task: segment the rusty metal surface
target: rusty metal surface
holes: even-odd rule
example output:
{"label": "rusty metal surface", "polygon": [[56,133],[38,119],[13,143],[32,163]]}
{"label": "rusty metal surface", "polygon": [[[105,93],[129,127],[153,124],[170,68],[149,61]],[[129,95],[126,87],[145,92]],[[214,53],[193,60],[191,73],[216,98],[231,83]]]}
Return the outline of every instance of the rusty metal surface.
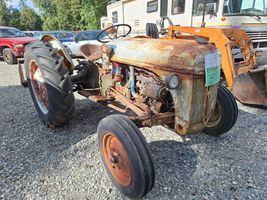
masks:
{"label": "rusty metal surface", "polygon": [[28,83],[26,79],[25,78],[23,69],[22,64],[24,61],[24,59],[18,59],[18,68],[19,74],[20,82],[23,87],[27,87],[28,85]]}
{"label": "rusty metal surface", "polygon": [[36,100],[38,104],[39,109],[45,114],[47,114],[48,113],[49,105],[47,88],[45,80],[40,68],[35,60],[31,60],[29,66],[29,78],[31,82],[31,86]]}
{"label": "rusty metal surface", "polygon": [[[256,57],[254,53],[252,42],[244,30],[238,29],[209,28],[186,27],[178,26],[169,26],[168,36],[164,39],[171,40],[187,38],[186,39],[190,38],[196,41],[196,37],[204,38],[210,43],[215,45],[221,51],[222,61],[222,68],[229,88],[232,89],[233,81],[236,76],[241,73],[247,73],[248,71],[256,68]],[[236,63],[232,54],[232,48],[239,48],[242,56],[244,60],[243,64]]]}
{"label": "rusty metal surface", "polygon": [[[239,101],[246,104],[259,105],[266,105],[266,86],[267,78],[262,75],[259,75],[258,71],[262,71],[262,68],[257,66],[256,57],[254,50],[252,41],[251,40],[244,30],[238,29],[214,28],[198,28],[192,27],[170,26],[169,29],[168,36],[164,39],[171,40],[179,40],[184,38],[188,38],[195,39],[196,36],[204,38],[211,43],[213,43],[216,47],[220,49],[222,56],[222,67],[227,84],[229,88],[235,96]],[[232,49],[239,49],[240,51],[241,61],[233,59]],[[184,35],[185,32],[188,35]],[[263,74],[265,72],[259,72]]]}
{"label": "rusty metal surface", "polygon": [[97,45],[89,44],[85,44],[80,47],[81,54],[88,60],[91,61],[95,61],[101,58],[103,54],[102,51],[101,46]]}
{"label": "rusty metal surface", "polygon": [[127,108],[120,108],[119,106],[112,104],[114,102],[111,103],[107,105],[108,107],[117,111],[121,113],[126,113],[127,112]]}
{"label": "rusty metal surface", "polygon": [[79,94],[87,98],[90,96],[92,96],[99,95],[99,91],[85,90],[81,90],[77,92],[79,93]]}
{"label": "rusty metal surface", "polygon": [[101,74],[100,75],[100,81],[101,95],[103,96],[107,96],[107,92],[109,89],[113,84],[113,82],[112,75],[109,73],[105,74],[103,73]]}
{"label": "rusty metal surface", "polygon": [[193,133],[201,131],[205,126],[207,122],[211,115],[216,103],[217,95],[217,85],[212,86],[208,88],[205,85],[204,77],[200,78],[201,77],[195,77],[192,75],[184,75],[180,76],[181,82],[179,88],[170,91],[172,96],[175,112],[175,124],[174,128],[176,132],[180,135],[185,135],[189,133]]}
{"label": "rusty metal surface", "polygon": [[[191,117],[191,113],[194,108],[193,107],[197,104],[193,105],[192,106],[193,92],[193,76],[187,75],[189,76],[185,76],[181,79],[179,88],[170,90],[172,96],[175,112],[175,124],[174,128],[177,133],[181,135],[185,135],[185,134],[189,133],[190,127]],[[200,109],[198,113],[202,113]],[[199,104],[201,102],[195,101]]]}
{"label": "rusty metal surface", "polygon": [[175,40],[169,41],[171,40],[144,39],[140,39],[130,39],[118,40],[111,44],[114,53],[111,58],[112,61],[127,64],[138,67],[153,71],[157,69],[163,71],[180,73],[189,74],[204,74],[204,59],[203,55],[215,49],[214,45],[204,44],[200,44],[194,41],[187,41],[183,40],[179,41]]}
{"label": "rusty metal surface", "polygon": [[97,103],[106,102],[114,99],[113,98],[109,97],[94,95],[93,96],[89,96],[88,99],[94,102],[99,102]]}
{"label": "rusty metal surface", "polygon": [[[204,69],[204,55],[215,49],[213,45],[201,44],[196,42],[182,40],[176,41],[145,39],[141,39],[130,39],[120,40],[109,46],[114,50],[111,54],[110,65],[105,67],[100,70],[100,85],[101,95],[113,97],[115,101],[109,102],[108,106],[120,112],[124,113],[129,109],[139,116],[138,123],[144,126],[162,125],[167,124],[172,126],[178,134],[183,135],[194,132],[202,131],[210,117],[216,103],[216,91],[217,85],[208,90],[205,86]],[[180,86],[176,90],[168,91],[161,75],[169,74],[174,72],[179,76],[180,82]],[[173,101],[171,111],[168,107],[168,101],[164,101],[165,97],[171,95]],[[119,102],[126,107],[122,108],[113,103]],[[97,96],[97,101],[101,98]]]}
{"label": "rusty metal surface", "polygon": [[[137,38],[133,39],[125,39],[116,41],[109,45],[112,50],[111,54],[105,54],[106,63],[99,68],[100,76],[100,92],[101,96],[82,93],[97,102],[101,102],[102,97],[114,97],[113,101],[109,101],[107,106],[124,113],[129,109],[133,111],[137,116],[133,118],[137,123],[143,126],[166,125],[172,126],[178,134],[183,135],[190,133],[201,131],[205,126],[212,113],[216,103],[217,85],[207,88],[205,85],[205,69],[204,56],[211,51],[217,50],[213,45],[205,44],[200,44],[195,41],[185,40],[158,40],[142,38]],[[168,91],[163,78],[171,73],[178,74],[180,85],[178,88]],[[116,106],[116,102],[120,103],[125,107]],[[169,103],[167,96],[172,100]],[[89,52],[86,57],[91,56]]]}
{"label": "rusty metal surface", "polygon": [[[204,76],[184,75],[179,74],[180,80],[180,84],[179,88],[170,91],[173,99],[174,112],[162,112],[161,110],[163,103],[159,99],[157,92],[161,86],[151,76],[145,77],[138,77],[137,81],[143,81],[143,83],[139,85],[139,90],[140,94],[135,99],[131,99],[127,94],[120,93],[124,91],[120,87],[118,91],[116,87],[112,82],[112,78],[109,74],[105,74],[105,76],[110,76],[109,86],[106,86],[106,95],[113,97],[115,101],[109,101],[108,106],[109,107],[118,111],[124,113],[129,109],[133,111],[139,117],[132,117],[133,120],[140,126],[169,125],[170,127],[175,129],[176,133],[183,135],[201,131],[207,123],[211,115],[216,103],[217,85],[207,88],[205,86],[205,81]],[[85,91],[78,92],[96,102],[104,102],[108,99],[103,96],[99,96],[92,92],[84,90]],[[146,98],[148,97],[146,92],[156,101],[151,104],[147,104]],[[145,87],[148,80],[150,80],[150,84],[157,85],[152,87]],[[116,101],[125,106],[123,107],[115,105]],[[125,83],[125,89],[129,89],[128,85]],[[149,89],[156,90],[148,92]],[[143,87],[145,92],[141,91]]]}
{"label": "rusty metal surface", "polygon": [[267,94],[266,75],[266,71],[264,70],[260,70],[262,71],[257,70],[252,73],[245,74],[241,74],[237,76],[234,82],[233,89],[233,93],[236,98],[242,103],[246,104],[259,105],[267,106]]}
{"label": "rusty metal surface", "polygon": [[209,121],[211,116],[212,116],[214,109],[216,106],[217,101],[218,85],[214,85],[213,87],[206,88],[206,95],[207,93],[205,103],[206,103],[205,106],[205,126],[207,125]]}
{"label": "rusty metal surface", "polygon": [[130,100],[123,95],[118,92],[115,90],[111,88],[111,91],[108,93],[112,96],[118,101],[122,103],[124,106],[130,109],[135,112],[138,116],[146,116],[147,114],[147,112],[146,112],[140,108],[136,105]]}
{"label": "rusty metal surface", "polygon": [[125,149],[124,145],[121,143],[119,138],[114,134],[110,132],[111,133],[105,133],[102,139],[101,151],[108,168],[113,177],[120,186],[127,187],[131,184],[132,178],[132,169],[131,164],[129,160],[127,151]]}
{"label": "rusty metal surface", "polygon": [[163,113],[155,115],[148,115],[140,117],[133,116],[129,116],[129,120],[130,119],[136,123],[137,125],[142,126],[146,126],[151,127],[157,125],[173,125],[175,121],[175,118],[174,113],[166,112],[168,113]]}
{"label": "rusty metal surface", "polygon": [[98,103],[109,101],[114,99],[112,97],[102,96],[100,94],[99,90],[82,90],[77,92],[79,93],[79,94],[85,97],[94,102],[100,102]]}

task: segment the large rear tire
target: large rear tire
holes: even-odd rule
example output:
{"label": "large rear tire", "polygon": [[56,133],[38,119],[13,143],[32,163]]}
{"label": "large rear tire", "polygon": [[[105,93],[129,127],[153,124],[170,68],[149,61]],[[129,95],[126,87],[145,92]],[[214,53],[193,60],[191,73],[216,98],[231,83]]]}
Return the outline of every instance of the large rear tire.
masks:
{"label": "large rear tire", "polygon": [[73,86],[70,80],[69,75],[69,71],[65,65],[63,57],[59,55],[57,50],[52,47],[47,43],[41,42],[37,42],[29,45],[26,50],[25,57],[25,68],[27,80],[29,87],[30,93],[34,103],[36,109],[40,117],[45,124],[50,127],[59,127],[64,125],[68,123],[71,119],[73,115],[74,107],[74,103]]}
{"label": "large rear tire", "polygon": [[219,136],[229,131],[235,124],[237,120],[238,114],[238,107],[235,99],[231,92],[224,86],[223,85],[219,85],[218,89],[217,100],[214,112],[213,113],[209,122],[202,132],[204,132],[209,135],[214,136]]}
{"label": "large rear tire", "polygon": [[125,116],[121,115],[112,115],[103,119],[99,124],[97,132],[98,132],[98,141],[102,159],[106,170],[110,178],[117,189],[129,198],[142,198],[151,190],[154,184],[155,175],[153,163],[148,147],[147,142],[138,128],[134,123]]}

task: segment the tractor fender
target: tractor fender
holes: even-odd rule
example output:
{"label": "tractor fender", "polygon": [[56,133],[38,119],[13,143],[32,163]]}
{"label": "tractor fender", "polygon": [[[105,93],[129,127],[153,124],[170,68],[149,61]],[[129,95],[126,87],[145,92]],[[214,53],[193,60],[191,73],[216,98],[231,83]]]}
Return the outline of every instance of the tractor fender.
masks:
{"label": "tractor fender", "polygon": [[57,49],[59,54],[64,57],[64,62],[66,66],[69,70],[71,72],[72,72],[74,68],[74,63],[73,65],[72,59],[71,57],[62,43],[55,37],[51,35],[45,34],[47,35],[45,35],[41,38],[41,42],[42,40],[43,42],[51,44],[53,48]]}

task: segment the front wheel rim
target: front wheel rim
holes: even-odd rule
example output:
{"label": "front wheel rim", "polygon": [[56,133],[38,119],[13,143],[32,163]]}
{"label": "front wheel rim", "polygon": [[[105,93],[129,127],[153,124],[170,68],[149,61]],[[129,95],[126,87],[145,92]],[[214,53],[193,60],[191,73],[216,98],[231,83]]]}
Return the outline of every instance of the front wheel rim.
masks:
{"label": "front wheel rim", "polygon": [[219,124],[220,120],[221,122],[222,114],[222,109],[218,102],[217,102],[215,106],[214,110],[210,119],[206,126],[207,128],[214,127]]}
{"label": "front wheel rim", "polygon": [[44,78],[40,69],[36,62],[33,59],[30,63],[29,68],[30,79],[33,91],[34,94],[39,107],[41,111],[45,114],[49,113],[48,112],[48,100],[46,86],[44,79]]}
{"label": "front wheel rim", "polygon": [[113,177],[120,186],[127,187],[131,184],[132,178],[132,170],[128,155],[123,145],[120,141],[115,135],[111,133],[108,133],[103,136],[102,141],[102,153],[106,164]]}

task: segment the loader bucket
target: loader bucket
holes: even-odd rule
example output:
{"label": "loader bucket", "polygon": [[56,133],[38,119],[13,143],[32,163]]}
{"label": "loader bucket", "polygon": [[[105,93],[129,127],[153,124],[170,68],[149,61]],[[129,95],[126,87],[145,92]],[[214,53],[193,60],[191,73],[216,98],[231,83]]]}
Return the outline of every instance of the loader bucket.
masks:
{"label": "loader bucket", "polygon": [[267,106],[267,69],[265,68],[257,68],[259,69],[252,70],[247,73],[244,73],[237,76],[234,80],[233,88],[232,91],[234,95],[241,103],[246,104],[252,105]]}

